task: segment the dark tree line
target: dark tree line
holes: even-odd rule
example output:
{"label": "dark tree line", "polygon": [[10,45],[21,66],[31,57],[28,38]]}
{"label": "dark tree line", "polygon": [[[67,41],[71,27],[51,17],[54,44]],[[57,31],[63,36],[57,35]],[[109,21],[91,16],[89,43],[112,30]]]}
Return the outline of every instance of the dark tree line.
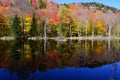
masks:
{"label": "dark tree line", "polygon": [[[24,38],[22,37],[29,36],[27,34],[26,36],[25,30],[24,32],[25,27],[26,26],[21,24],[25,24],[23,22],[25,21],[21,21],[24,19],[22,19],[16,15],[15,15],[12,21],[11,28],[10,26],[12,36],[14,36],[16,38]],[[31,26],[29,33],[28,32],[29,35],[30,36],[33,37],[31,36],[36,36],[37,34],[37,19],[35,18],[35,14],[33,14],[31,23],[30,28]]]}

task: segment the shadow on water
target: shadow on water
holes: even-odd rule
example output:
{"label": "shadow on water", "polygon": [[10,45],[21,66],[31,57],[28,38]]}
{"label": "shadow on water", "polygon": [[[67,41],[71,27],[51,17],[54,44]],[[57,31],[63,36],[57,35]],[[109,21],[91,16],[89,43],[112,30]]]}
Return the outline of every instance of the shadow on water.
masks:
{"label": "shadow on water", "polygon": [[[75,76],[76,76],[76,80],[89,80],[87,79],[91,78],[91,80],[101,80],[99,79],[105,80],[119,80],[120,78],[118,75],[120,75],[119,60],[120,62],[120,41],[118,40],[111,40],[107,41],[103,40],[68,40],[64,42],[59,42],[52,40],[41,40],[37,41],[29,40],[21,40],[17,39],[13,41],[0,41],[0,74],[3,76],[0,76],[0,79],[3,80],[51,80],[61,80],[65,79],[74,80],[75,78],[74,79],[69,76]],[[66,73],[68,76],[64,77],[64,73]],[[102,73],[101,75],[102,72],[105,76],[106,75],[105,79],[104,79]],[[63,77],[59,78],[61,77],[56,74],[63,75]],[[84,77],[82,77],[83,75],[84,73],[84,76],[88,76],[88,78]],[[93,78],[92,76],[89,75],[93,74],[94,74]],[[99,76],[96,78],[94,78],[94,77],[95,76]],[[78,76],[78,74],[80,75],[82,76]],[[54,76],[54,77],[50,77],[50,76]],[[100,79],[99,77],[100,75],[101,77]],[[57,76],[59,77],[57,78],[56,78]],[[70,72],[72,73],[67,73]],[[8,75],[9,73],[9,77]]]}

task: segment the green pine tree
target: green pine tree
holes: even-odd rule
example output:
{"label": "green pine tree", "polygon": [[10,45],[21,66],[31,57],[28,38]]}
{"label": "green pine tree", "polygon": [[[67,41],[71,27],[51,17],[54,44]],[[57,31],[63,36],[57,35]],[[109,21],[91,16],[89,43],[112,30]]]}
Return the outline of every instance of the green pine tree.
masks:
{"label": "green pine tree", "polygon": [[20,24],[21,24],[21,20],[20,19],[16,14],[12,22],[11,27],[11,31],[12,35],[16,38],[20,38],[22,35],[22,28]]}
{"label": "green pine tree", "polygon": [[36,36],[37,34],[37,19],[35,18],[35,14],[33,14],[31,25],[30,34],[30,36]]}

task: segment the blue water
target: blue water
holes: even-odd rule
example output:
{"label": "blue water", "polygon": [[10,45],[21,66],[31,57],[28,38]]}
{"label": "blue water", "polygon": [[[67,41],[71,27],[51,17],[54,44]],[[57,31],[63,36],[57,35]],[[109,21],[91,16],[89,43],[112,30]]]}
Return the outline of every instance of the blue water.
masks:
{"label": "blue water", "polygon": [[83,67],[79,68],[75,67],[71,67],[61,68],[62,69],[58,68],[57,68],[45,71],[46,72],[41,72],[38,70],[37,70],[34,72],[23,72],[23,74],[18,74],[17,72],[13,72],[11,73],[8,69],[2,68],[0,68],[0,80],[120,80],[120,62],[117,63],[109,64],[99,67],[95,68],[87,68]]}

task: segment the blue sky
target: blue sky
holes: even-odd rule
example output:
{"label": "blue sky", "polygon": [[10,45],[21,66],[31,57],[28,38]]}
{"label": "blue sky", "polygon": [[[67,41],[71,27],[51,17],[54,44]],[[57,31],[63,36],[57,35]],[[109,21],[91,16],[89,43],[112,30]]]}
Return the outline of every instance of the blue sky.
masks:
{"label": "blue sky", "polygon": [[76,2],[74,3],[81,2],[95,2],[102,3],[106,5],[114,7],[120,9],[120,0],[52,0],[50,1],[55,1],[59,3],[71,3]]}

